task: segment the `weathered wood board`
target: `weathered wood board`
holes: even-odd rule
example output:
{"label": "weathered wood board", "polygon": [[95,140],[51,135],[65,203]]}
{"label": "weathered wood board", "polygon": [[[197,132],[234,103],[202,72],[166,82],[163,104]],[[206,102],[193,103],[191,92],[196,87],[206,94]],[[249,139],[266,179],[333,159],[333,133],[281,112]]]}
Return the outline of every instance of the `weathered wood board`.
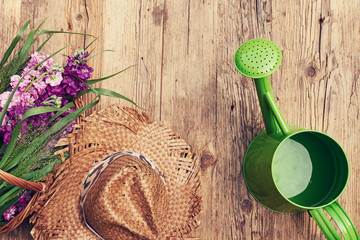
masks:
{"label": "weathered wood board", "polygon": [[[278,43],[283,53],[283,61],[280,69],[271,76],[274,93],[280,108],[287,121],[307,128],[323,131],[334,137],[343,147],[348,156],[351,168],[349,183],[339,201],[352,219],[356,227],[360,230],[360,185],[358,179],[360,175],[360,126],[359,122],[360,106],[360,0],[321,0],[281,1],[251,0],[177,1],[155,0],[144,1],[106,0],[61,1],[1,0],[0,5],[0,53],[4,51],[24,23],[30,18],[33,28],[48,16],[44,28],[86,33],[101,37],[95,44],[95,53],[109,48],[116,52],[106,52],[90,61],[96,76],[105,76],[132,65],[130,69],[116,77],[97,85],[122,93],[135,101],[156,119],[164,121],[197,150],[202,162],[202,189],[203,201],[200,227],[188,237],[194,239],[325,239],[307,212],[294,215],[279,214],[268,210],[255,201],[248,191],[243,180],[242,167],[244,153],[251,140],[264,128],[253,82],[238,73],[233,64],[233,56],[236,49],[242,42],[252,38],[266,38]],[[68,54],[78,47],[82,47],[94,38],[88,36],[56,35],[45,50],[50,53],[73,41],[77,42],[63,53]],[[12,233],[0,237],[0,239],[31,239],[29,232],[31,226],[24,224]],[[104,98],[97,108],[103,108],[119,100]]]}

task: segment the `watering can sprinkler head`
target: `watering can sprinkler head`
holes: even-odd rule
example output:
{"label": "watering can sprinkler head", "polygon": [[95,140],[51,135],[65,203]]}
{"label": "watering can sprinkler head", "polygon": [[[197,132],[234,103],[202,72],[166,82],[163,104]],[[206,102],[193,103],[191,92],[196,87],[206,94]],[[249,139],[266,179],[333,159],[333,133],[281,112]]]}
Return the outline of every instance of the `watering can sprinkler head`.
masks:
{"label": "watering can sprinkler head", "polygon": [[257,79],[266,77],[270,75],[278,69],[281,63],[282,59],[282,54],[280,48],[273,42],[269,40],[265,39],[251,39],[239,46],[235,54],[234,61],[235,66],[239,72],[247,77]]}
{"label": "watering can sprinkler head", "polygon": [[282,134],[286,136],[291,134],[291,133],[278,107],[274,98],[269,76],[279,68],[282,60],[282,54],[280,48],[272,41],[265,39],[253,39],[247,41],[241,45],[237,50],[234,57],[234,62],[235,66],[239,72],[247,77],[253,78],[255,82],[257,92],[262,113],[267,133],[270,135],[274,133],[282,132]]}

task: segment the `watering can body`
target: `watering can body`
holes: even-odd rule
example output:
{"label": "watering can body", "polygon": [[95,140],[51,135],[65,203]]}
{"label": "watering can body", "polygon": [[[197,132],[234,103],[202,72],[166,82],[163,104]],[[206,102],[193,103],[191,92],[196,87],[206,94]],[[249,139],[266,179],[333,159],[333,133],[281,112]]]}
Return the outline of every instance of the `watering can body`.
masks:
{"label": "watering can body", "polygon": [[268,135],[266,130],[262,132],[253,140],[245,154],[243,168],[245,181],[252,195],[261,203],[266,207],[274,211],[282,213],[295,213],[303,211],[321,208],[331,204],[337,200],[344,190],[348,182],[349,170],[348,162],[344,151],[336,141],[326,134],[318,131],[308,130],[291,124],[288,129],[292,132],[285,137],[279,132]]}
{"label": "watering can body", "polygon": [[[306,209],[291,204],[286,200],[277,187],[272,174],[272,170],[273,160],[276,150],[283,140],[280,135],[269,136],[265,129],[252,141],[245,154],[243,166],[244,178],[247,186],[254,198],[264,206],[276,212],[289,213],[297,213],[306,210]],[[290,129],[294,132],[302,131],[303,129],[295,126]]]}

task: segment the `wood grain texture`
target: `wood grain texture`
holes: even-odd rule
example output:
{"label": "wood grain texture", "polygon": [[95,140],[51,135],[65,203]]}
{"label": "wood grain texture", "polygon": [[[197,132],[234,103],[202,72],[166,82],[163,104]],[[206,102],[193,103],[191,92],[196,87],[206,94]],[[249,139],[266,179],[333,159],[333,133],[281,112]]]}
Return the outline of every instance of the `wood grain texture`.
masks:
{"label": "wood grain texture", "polygon": [[[105,76],[132,65],[136,65],[123,73],[98,85],[121,93],[133,99],[157,120],[162,120],[182,136],[199,153],[202,163],[202,186],[203,204],[201,216],[201,227],[192,233],[189,239],[325,239],[316,225],[306,212],[293,215],[280,214],[269,211],[256,202],[247,189],[243,180],[242,165],[245,151],[252,139],[264,128],[253,82],[236,71],[233,65],[233,56],[237,47],[246,40],[253,38],[268,38],[277,43],[283,52],[283,61],[280,69],[271,76],[274,93],[280,108],[287,121],[307,128],[327,132],[341,144],[347,154],[351,168],[349,183],[339,201],[360,230],[360,187],[357,180],[360,175],[360,127],[359,123],[360,105],[359,93],[360,57],[360,0],[271,1],[267,0],[215,0],[191,1],[147,0],[128,1],[122,0],[50,1],[10,1],[0,0],[1,25],[0,36],[1,41],[0,52],[4,51],[22,25],[30,18],[32,26],[36,26],[47,16],[45,28],[93,34],[101,37],[96,43],[94,53],[107,49],[114,49],[115,53],[107,52],[93,59],[91,63],[95,70],[95,76]],[[75,44],[63,53],[68,54],[77,47],[82,47],[92,40],[90,36],[58,35],[53,38],[50,45],[44,50],[51,52],[74,40]],[[0,236],[0,240],[17,239],[30,239],[29,232],[31,226],[24,224],[12,233]],[[103,98],[97,109],[105,107],[120,100]]]}

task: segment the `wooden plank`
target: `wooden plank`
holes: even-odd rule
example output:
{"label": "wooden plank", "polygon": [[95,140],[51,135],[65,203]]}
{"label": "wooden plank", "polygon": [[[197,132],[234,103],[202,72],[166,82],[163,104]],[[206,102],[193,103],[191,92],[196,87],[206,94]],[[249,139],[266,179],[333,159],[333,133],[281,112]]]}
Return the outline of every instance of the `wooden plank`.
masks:
{"label": "wooden plank", "polygon": [[[31,13],[33,26],[38,25],[45,16],[49,16],[46,25],[46,29],[58,29],[102,35],[96,45],[95,53],[105,49],[114,49],[116,53],[105,53],[91,61],[96,76],[104,76],[134,64],[137,66],[112,79],[97,85],[119,92],[133,99],[156,119],[164,121],[198,151],[202,162],[202,189],[203,201],[200,227],[188,237],[197,239],[325,239],[314,222],[307,213],[288,215],[271,212],[255,201],[248,191],[243,179],[242,168],[243,156],[251,140],[264,128],[254,86],[252,80],[241,76],[233,67],[233,55],[237,47],[246,40],[257,37],[272,39],[279,45],[283,53],[282,67],[271,76],[274,92],[280,108],[287,121],[304,127],[327,132],[343,146],[351,166],[348,186],[339,201],[360,230],[360,196],[357,178],[360,174],[360,165],[357,160],[360,156],[359,137],[360,126],[358,122],[360,114],[359,93],[360,41],[360,7],[357,0],[343,1],[339,0],[299,1],[292,2],[263,0],[249,1],[228,0],[224,1],[168,1],[164,0],[138,1],[95,0],[79,1],[8,1],[0,0],[1,26],[0,36],[2,52]],[[82,47],[92,39],[81,36],[56,36],[45,50],[51,52],[74,40],[78,43],[64,52],[68,54],[77,47]],[[24,224],[10,234],[0,236],[0,239],[31,239],[28,233],[31,226]],[[104,98],[98,108],[103,108],[119,100]]]}
{"label": "wooden plank", "polygon": [[[21,1],[12,1],[0,0],[0,17],[1,15],[0,22],[2,27],[0,37],[2,43],[0,47],[0,52],[4,53],[17,33],[25,22],[21,18],[21,14],[22,6]],[[4,240],[17,239],[31,239],[30,233],[31,227],[28,223],[24,222],[19,228],[8,234],[4,235],[0,235],[0,239]]]}
{"label": "wooden plank", "polygon": [[177,132],[193,147],[197,150],[202,164],[202,196],[203,200],[201,218],[201,222],[205,227],[197,230],[191,236],[207,239],[214,237],[213,232],[218,225],[215,215],[216,204],[215,192],[218,184],[213,177],[216,158],[216,133],[217,129],[216,102],[217,91],[216,87],[215,30],[215,12],[216,6],[213,1],[183,1],[179,2],[165,1],[162,15],[164,32],[163,33],[163,70],[162,74],[161,119]]}

